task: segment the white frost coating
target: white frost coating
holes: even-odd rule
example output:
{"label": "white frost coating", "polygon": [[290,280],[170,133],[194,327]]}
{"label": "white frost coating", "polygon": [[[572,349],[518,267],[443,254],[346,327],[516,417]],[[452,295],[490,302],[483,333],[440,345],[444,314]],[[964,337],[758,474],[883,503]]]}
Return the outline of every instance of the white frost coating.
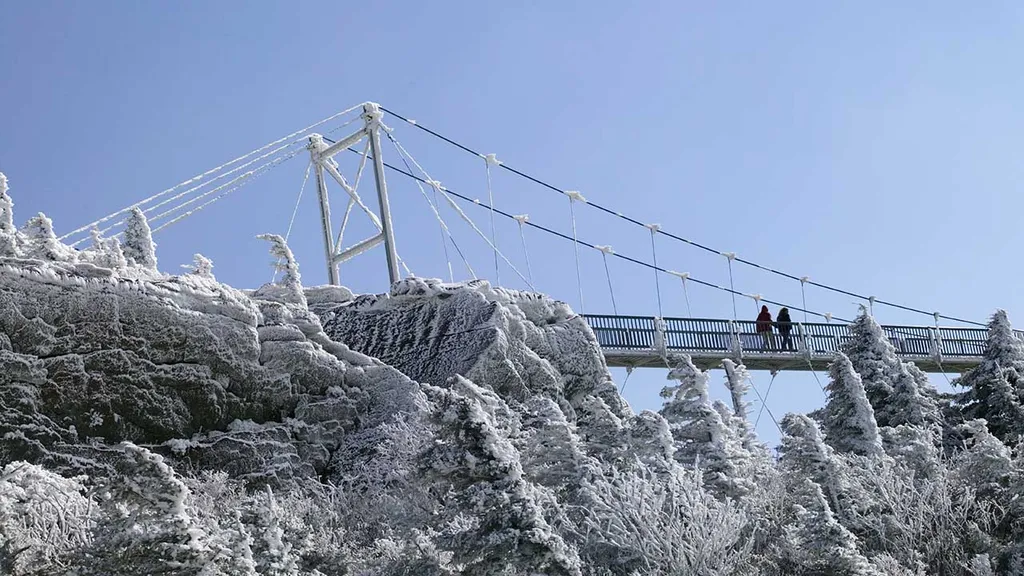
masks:
{"label": "white frost coating", "polygon": [[858,550],[857,538],[838,521],[829,506],[820,486],[807,478],[795,486],[794,501],[795,522],[785,530],[786,544],[794,549],[792,556],[796,566],[811,573],[836,574],[845,574],[861,576],[882,576]]}
{"label": "white frost coating", "polygon": [[855,372],[849,359],[843,353],[838,353],[830,368],[831,381],[826,387],[829,397],[826,405],[823,426],[825,434],[825,441],[838,452],[878,457],[882,454],[882,445],[873,410],[869,402],[859,375]]}
{"label": "white frost coating", "polygon": [[583,203],[587,202],[586,198],[578,191],[566,191],[565,194],[567,196],[573,201]]}
{"label": "white frost coating", "polygon": [[31,218],[23,227],[21,232],[25,239],[24,253],[25,257],[50,261],[67,260],[73,261],[76,257],[73,252],[58,241],[54,232],[51,220],[41,212],[36,216]]}
{"label": "white frost coating", "polygon": [[1024,344],[1014,333],[1007,314],[1004,310],[998,310],[989,322],[987,343],[981,364],[959,378],[958,384],[966,388],[961,401],[966,418],[985,419],[989,431],[997,438],[1012,445],[1024,438]]}
{"label": "white frost coating", "polygon": [[933,398],[938,395],[923,373],[910,363],[900,360],[891,342],[875,319],[864,309],[850,327],[851,337],[844,350],[853,368],[860,376],[879,427],[906,425],[918,426],[929,430],[938,427],[941,416]]}
{"label": "white frost coating", "polygon": [[[787,415],[780,463],[761,456],[745,418],[747,380],[743,366],[725,363],[732,407],[708,397],[708,377],[685,358],[673,358],[672,376],[680,380],[661,414],[634,414],[616,392],[591,329],[567,305],[539,295],[495,288],[485,282],[451,284],[408,278],[383,296],[354,296],[344,288],[305,288],[307,306],[280,284],[244,293],[199,273],[173,277],[146,268],[102,265],[106,240],[97,237],[95,248],[50,261],[17,253],[0,261],[0,454],[38,460],[27,473],[0,471],[0,572],[25,573],[64,573],[69,565],[100,573],[235,575],[368,573],[507,574],[745,574],[757,565],[792,573],[886,574],[953,573],[970,564],[975,574],[1010,563],[1021,548],[1023,462],[979,420],[949,429],[951,456],[940,459],[928,428],[904,424],[879,430],[887,454],[871,458],[832,451],[808,416]],[[995,324],[985,378],[998,376],[1008,398],[1017,386],[1016,344],[1003,314]],[[859,433],[863,410],[851,410],[844,425]],[[149,449],[113,445],[112,436],[135,438]],[[58,477],[52,473],[89,474],[90,493],[81,482]],[[990,510],[999,509],[999,531]]]}
{"label": "white frost coating", "polygon": [[711,403],[708,394],[708,375],[694,366],[689,356],[682,355],[669,359],[671,369],[667,378],[678,381],[677,385],[665,387],[660,395],[667,400],[659,413],[668,421],[670,430],[675,441],[674,459],[686,467],[695,467],[702,470],[705,482],[717,494],[724,497],[741,498],[755,488],[750,473],[753,468],[751,454],[743,445],[735,430],[723,421],[722,412],[728,413],[728,409],[719,402]]}
{"label": "white frost coating", "polygon": [[193,265],[182,265],[182,267],[188,270],[193,274],[214,280],[214,276],[212,272],[213,266],[213,261],[199,253],[193,255]]}
{"label": "white frost coating", "polygon": [[125,256],[139,266],[152,270],[157,270],[156,245],[152,238],[152,233],[147,220],[141,209],[136,207],[131,209],[126,220],[126,227],[124,231],[124,243],[123,248]]}
{"label": "white frost coating", "polygon": [[6,176],[0,171],[0,233],[13,234],[16,230],[13,218],[13,201],[8,193],[8,181]]}
{"label": "white frost coating", "polygon": [[262,234],[256,237],[271,242],[270,254],[275,258],[274,266],[277,272],[283,273],[279,285],[269,284],[262,287],[257,291],[256,296],[266,298],[275,299],[284,298],[284,301],[299,303],[305,306],[306,302],[301,283],[301,276],[299,272],[298,265],[290,249],[284,239],[276,234]]}

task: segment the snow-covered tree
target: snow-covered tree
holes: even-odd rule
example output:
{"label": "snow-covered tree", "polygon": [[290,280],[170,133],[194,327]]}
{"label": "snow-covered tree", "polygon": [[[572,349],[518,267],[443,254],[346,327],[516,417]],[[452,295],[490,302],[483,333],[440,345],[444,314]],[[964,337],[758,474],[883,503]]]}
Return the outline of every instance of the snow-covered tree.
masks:
{"label": "snow-covered tree", "polygon": [[275,259],[273,264],[276,271],[282,274],[280,282],[283,285],[290,288],[297,288],[301,289],[301,276],[299,272],[299,268],[292,252],[282,236],[275,234],[262,234],[256,237],[265,240],[271,243],[270,253]]}
{"label": "snow-covered tree", "polygon": [[826,443],[839,453],[850,453],[867,456],[877,456],[882,454],[882,446],[872,407],[868,400],[860,377],[854,370],[848,357],[838,352],[830,367],[830,382],[826,387],[828,398],[824,411],[823,426]]}
{"label": "snow-covered tree", "polygon": [[850,327],[851,337],[844,350],[855,372],[860,375],[867,397],[873,409],[877,427],[894,426],[904,424],[929,428],[937,427],[941,422],[941,415],[935,401],[936,394],[921,371],[915,370],[896,355],[896,350],[873,317],[864,308]]}
{"label": "snow-covered tree", "polygon": [[961,399],[963,415],[969,419],[984,419],[990,432],[1005,443],[1012,445],[1024,439],[1024,344],[1015,336],[1005,311],[999,310],[993,315],[988,327],[988,336],[982,362],[957,380],[956,384],[967,388]]}
{"label": "snow-covered tree", "polygon": [[198,252],[193,257],[193,265],[183,265],[183,267],[189,270],[193,274],[212,279],[215,277],[212,272],[213,266],[213,261]]}
{"label": "snow-covered tree", "polygon": [[980,497],[999,500],[1009,486],[1015,471],[1011,450],[988,431],[984,420],[971,420],[961,425],[962,435],[966,440],[965,449],[954,456],[953,461],[955,474],[959,476],[964,485],[972,487]]}
{"label": "snow-covered tree", "polygon": [[841,476],[834,451],[825,443],[817,423],[806,415],[789,413],[783,418],[780,424],[783,432],[779,448],[780,456],[779,464],[785,478],[791,481],[807,478],[823,488],[835,505],[838,501],[839,496],[842,491]]}
{"label": "snow-covered tree", "polygon": [[192,575],[209,566],[211,555],[207,545],[208,535],[194,522],[187,505],[190,493],[187,487],[162,457],[126,441],[118,447],[124,458],[117,462],[120,471],[99,488],[97,495],[100,501],[98,520],[92,530],[92,544],[82,550],[82,556],[76,560],[86,575],[101,575],[126,573]]}
{"label": "snow-covered tree", "polygon": [[629,447],[629,454],[652,469],[663,471],[669,467],[675,452],[674,438],[668,423],[664,417],[649,410],[645,410],[625,422],[623,431]]}
{"label": "snow-covered tree", "polygon": [[883,576],[859,551],[856,537],[838,521],[829,506],[820,487],[809,479],[805,478],[796,485],[794,496],[795,523],[787,529],[787,544],[791,551],[788,559],[791,563],[789,573],[861,576]]}
{"label": "snow-covered tree", "polygon": [[126,257],[136,265],[155,271],[157,267],[156,245],[152,238],[152,233],[146,217],[140,208],[133,206],[126,219],[126,226],[124,232],[123,250]]}
{"label": "snow-covered tree", "polygon": [[746,396],[750,389],[750,379],[745,366],[741,364],[737,365],[730,359],[724,359],[722,363],[726,376],[726,385],[729,391],[732,405],[732,412],[729,422],[741,439],[743,446],[754,458],[763,460],[769,458],[768,449],[759,439],[749,419],[749,412],[750,403],[746,401]]}
{"label": "snow-covered tree", "polygon": [[281,516],[286,513],[276,502],[273,493],[268,487],[265,493],[265,497],[257,501],[257,524],[256,531],[260,536],[253,544],[254,559],[258,571],[261,576],[298,576],[299,572],[298,559],[293,552],[292,545],[286,540],[284,531],[281,525]]}
{"label": "snow-covered tree", "polygon": [[685,470],[676,466],[668,472],[651,469],[638,462],[624,470],[613,469],[604,477],[583,480],[593,498],[592,504],[579,510],[582,517],[578,531],[582,536],[580,553],[590,574],[752,574],[751,546],[745,535],[749,527],[750,518],[736,501],[718,499],[704,488],[699,471]]}
{"label": "snow-covered tree", "polygon": [[626,461],[630,454],[630,446],[624,431],[624,423],[600,397],[590,395],[583,398],[576,408],[576,424],[586,453],[605,463],[614,465]]}
{"label": "snow-covered tree", "polygon": [[421,472],[425,480],[438,483],[438,489],[447,494],[446,507],[436,520],[441,531],[439,547],[452,554],[452,562],[462,574],[492,574],[495,566],[510,566],[524,573],[543,573],[553,575],[580,575],[580,559],[545,519],[542,503],[555,504],[524,477],[519,455],[506,436],[512,423],[502,421],[501,415],[507,408],[499,397],[458,375],[452,389],[425,387],[428,397],[435,404],[439,431],[436,441],[423,456]]}
{"label": "snow-covered tree", "polygon": [[562,491],[572,491],[579,487],[579,480],[585,467],[596,464],[583,453],[579,439],[570,423],[566,420],[563,412],[553,400],[543,397],[533,397],[525,403],[522,427],[524,433],[516,443],[521,446],[521,464],[528,479],[540,485]]}
{"label": "snow-covered tree", "polygon": [[6,175],[0,172],[0,233],[13,234],[16,230],[13,215],[13,201],[8,193],[9,188]]}
{"label": "snow-covered tree", "polygon": [[58,241],[52,226],[52,222],[44,213],[40,213],[32,218],[22,227],[22,233],[26,239],[25,256],[32,258],[53,261],[61,260],[65,256],[66,248]]}
{"label": "snow-covered tree", "polygon": [[689,356],[684,355],[670,359],[673,366],[667,378],[679,381],[677,385],[665,387],[660,394],[666,401],[660,412],[667,422],[675,444],[674,458],[685,467],[697,467],[703,471],[705,483],[718,494],[724,497],[739,498],[747,494],[752,488],[752,481],[747,475],[751,466],[751,454],[743,447],[742,442],[734,430],[723,421],[721,413],[712,403],[708,395],[708,375],[694,366]]}
{"label": "snow-covered tree", "polygon": [[8,193],[7,177],[0,171],[0,256],[18,256],[18,232],[13,219],[13,202]]}
{"label": "snow-covered tree", "polygon": [[120,242],[116,237],[108,238],[104,238],[100,230],[94,227],[90,232],[93,244],[87,253],[91,253],[91,259],[94,264],[114,270],[119,269],[124,269],[127,265],[127,259],[124,254]]}
{"label": "snow-covered tree", "polygon": [[84,478],[64,478],[37,465],[19,461],[8,464],[0,470],[0,574],[56,574],[62,557],[87,543],[92,503],[85,495]]}

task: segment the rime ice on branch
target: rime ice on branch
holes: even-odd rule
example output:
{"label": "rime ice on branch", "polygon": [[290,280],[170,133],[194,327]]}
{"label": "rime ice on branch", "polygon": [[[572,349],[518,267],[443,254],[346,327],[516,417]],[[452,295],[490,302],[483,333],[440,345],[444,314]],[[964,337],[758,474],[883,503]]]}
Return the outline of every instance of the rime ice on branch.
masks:
{"label": "rime ice on branch", "polygon": [[982,418],[986,420],[988,429],[994,436],[1011,445],[1024,438],[1024,367],[1024,344],[1014,334],[1006,312],[999,309],[993,316],[988,327],[988,339],[981,364],[963,375],[956,383],[967,388],[961,398],[964,416],[969,419]]}
{"label": "rime ice on branch", "polygon": [[13,218],[13,202],[8,193],[8,181],[6,175],[0,172],[0,233],[13,234],[16,230]]}
{"label": "rime ice on branch", "polygon": [[125,256],[139,266],[155,271],[157,268],[156,245],[153,241],[151,229],[145,216],[138,207],[133,207],[127,217],[124,235],[125,240],[123,248]]}
{"label": "rime ice on branch", "polygon": [[62,246],[57,239],[52,226],[52,222],[44,213],[40,213],[33,217],[23,226],[22,231],[27,241],[27,257],[53,261],[60,260],[62,255]]}
{"label": "rime ice on branch", "polygon": [[840,453],[851,453],[866,456],[877,456],[882,454],[882,446],[872,407],[868,400],[861,378],[854,370],[849,358],[842,353],[838,353],[830,369],[831,382],[826,386],[829,397],[825,408],[824,427],[826,442]]}

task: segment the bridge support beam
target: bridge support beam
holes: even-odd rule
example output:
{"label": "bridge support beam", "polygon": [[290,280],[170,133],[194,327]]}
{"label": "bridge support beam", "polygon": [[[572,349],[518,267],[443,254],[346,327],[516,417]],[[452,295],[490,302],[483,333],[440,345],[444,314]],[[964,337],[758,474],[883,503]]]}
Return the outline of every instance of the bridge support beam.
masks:
{"label": "bridge support beam", "polygon": [[[348,136],[328,145],[320,134],[310,135],[309,148],[317,185],[326,259],[328,282],[333,285],[340,284],[339,264],[382,243],[384,244],[389,278],[391,285],[401,279],[384,169],[380,142],[381,118],[382,113],[376,103],[365,103],[362,116],[364,126]],[[350,202],[358,204],[380,232],[346,249],[341,246],[341,233],[335,243],[332,226],[326,175],[337,182],[351,198]],[[357,190],[350,186],[341,174],[333,156],[349,149],[364,139],[369,138],[368,153],[372,156],[375,182],[379,206],[379,217],[362,202]],[[340,232],[344,233],[345,221]]]}
{"label": "bridge support beam", "polygon": [[390,283],[394,284],[400,280],[400,271],[398,265],[397,254],[394,235],[380,144],[380,121],[381,113],[377,104],[368,102],[364,107],[364,116],[366,120],[366,128],[369,135],[374,163],[374,173],[380,209],[380,218],[382,226]]}
{"label": "bridge support beam", "polygon": [[324,240],[325,255],[327,267],[328,282],[332,285],[338,285],[340,280],[337,265],[335,261],[335,250],[332,229],[329,199],[324,173],[324,168],[320,158],[324,143],[322,138],[319,134],[315,134],[310,137],[309,147],[314,168],[317,187],[322,229]]}

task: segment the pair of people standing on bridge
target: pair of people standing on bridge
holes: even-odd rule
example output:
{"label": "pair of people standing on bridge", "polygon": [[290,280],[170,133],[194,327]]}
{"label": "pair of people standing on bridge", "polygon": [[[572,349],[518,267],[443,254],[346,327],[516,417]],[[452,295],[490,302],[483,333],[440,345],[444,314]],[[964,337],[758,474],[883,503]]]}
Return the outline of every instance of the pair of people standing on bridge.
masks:
{"label": "pair of people standing on bridge", "polygon": [[781,350],[795,350],[790,336],[792,329],[792,321],[787,308],[783,307],[779,312],[777,319],[773,321],[771,314],[767,306],[763,304],[761,311],[756,320],[756,331],[763,339],[765,349],[775,349],[775,335],[773,330],[773,326],[777,328],[779,333],[782,337]]}

